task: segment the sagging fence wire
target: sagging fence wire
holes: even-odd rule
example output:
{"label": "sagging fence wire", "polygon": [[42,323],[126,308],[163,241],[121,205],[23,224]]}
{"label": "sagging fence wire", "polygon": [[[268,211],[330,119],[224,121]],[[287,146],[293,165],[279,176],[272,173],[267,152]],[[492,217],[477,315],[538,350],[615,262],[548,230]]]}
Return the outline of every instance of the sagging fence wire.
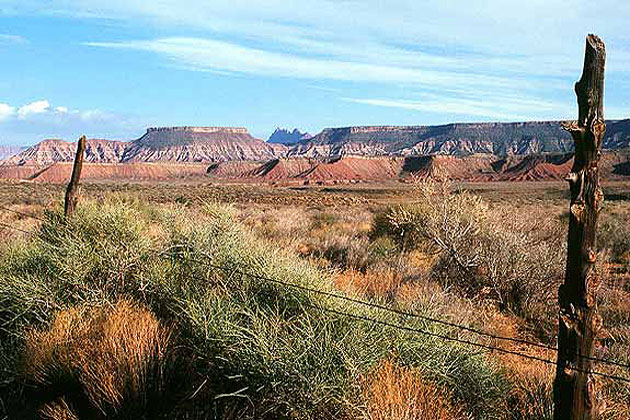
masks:
{"label": "sagging fence wire", "polygon": [[[188,259],[212,269],[243,276],[295,289],[357,304],[410,318],[414,318],[466,331],[484,337],[527,345],[551,351],[559,351],[556,347],[531,341],[492,334],[467,326],[444,320],[394,308],[376,303],[365,301],[348,296],[276,279],[245,271],[237,268],[218,265],[205,260],[194,258]],[[377,324],[404,331],[428,336],[445,341],[449,341],[515,356],[551,365],[556,365],[555,361],[499,347],[437,333],[409,326],[342,311],[308,303],[302,304],[320,311],[326,312],[356,320]],[[171,251],[189,249],[188,244],[178,244],[165,249],[155,251],[156,256],[173,261],[173,257],[184,254]],[[630,369],[630,365],[612,360],[577,355],[594,362]],[[590,371],[594,375],[621,382],[630,383],[630,378],[618,376],[596,371]],[[11,225],[0,222],[1,226],[34,236],[39,237],[36,232],[24,230]],[[584,372],[568,365],[566,368],[575,371]]]}
{"label": "sagging fence wire", "polygon": [[[521,339],[496,335],[492,334],[467,326],[411,312],[401,310],[387,306],[354,298],[348,296],[330,292],[272,278],[244,271],[234,267],[229,267],[213,264],[207,261],[196,259],[192,259],[193,261],[214,269],[220,270],[231,273],[236,273],[244,276],[285,286],[300,290],[346,301],[404,316],[415,318],[434,323],[456,328],[482,336],[499,340],[503,340],[532,346],[548,350],[558,352],[557,348],[552,346]],[[488,349],[511,354],[547,363],[556,364],[556,362],[541,358],[493,346],[478,343],[447,336],[439,337]],[[630,369],[630,364],[627,364],[612,360],[578,355],[578,356],[591,361],[615,366]],[[341,314],[353,317],[361,317],[358,315],[343,313]],[[618,379],[630,383],[630,379],[618,377]],[[435,334],[425,331],[415,331],[429,335]],[[328,308],[318,307],[318,309],[328,311]],[[596,373],[600,375],[612,376],[604,373]],[[179,248],[177,245],[166,250]],[[180,245],[181,248],[187,248],[187,245]],[[371,320],[380,323],[387,321]],[[171,258],[173,254],[163,255]],[[402,329],[412,328],[406,327]]]}
{"label": "sagging fence wire", "polygon": [[0,222],[0,226],[17,231],[29,235],[37,235],[37,233],[19,228],[6,223]]}
{"label": "sagging fence wire", "polygon": [[31,213],[15,210],[4,206],[0,206],[0,210],[11,212],[15,214],[22,215],[20,216],[31,218],[42,222],[46,222],[46,220],[42,218]]}

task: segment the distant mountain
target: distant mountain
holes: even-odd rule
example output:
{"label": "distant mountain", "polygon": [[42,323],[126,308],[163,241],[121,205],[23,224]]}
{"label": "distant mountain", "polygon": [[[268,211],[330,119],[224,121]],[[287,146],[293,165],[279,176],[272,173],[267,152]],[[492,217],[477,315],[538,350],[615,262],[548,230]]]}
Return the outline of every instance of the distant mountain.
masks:
{"label": "distant mountain", "polygon": [[[371,126],[361,127],[327,128],[312,138],[298,142],[289,152],[289,156],[296,157],[300,156],[326,158],[353,155],[371,156],[388,155],[414,156],[421,155],[450,155],[461,156],[482,153],[504,156],[543,153],[565,153],[573,150],[573,142],[569,134],[561,128],[560,122],[555,121],[539,122],[495,123],[466,123],[435,126]],[[616,149],[630,147],[630,120],[607,120],[607,129],[603,145],[603,149]]]}
{"label": "distant mountain", "polygon": [[275,158],[284,154],[287,148],[285,146],[268,144],[251,136],[246,128],[222,127],[168,127],[164,128],[149,128],[144,136],[130,143],[120,162],[217,162],[233,160],[262,160]]}
{"label": "distant mountain", "polygon": [[[73,143],[58,139],[47,139],[12,156],[2,161],[2,165],[36,165],[43,166],[52,164],[58,162],[69,162],[73,161],[76,151],[76,143]],[[119,162],[129,143],[118,141],[114,141],[99,139],[90,139],[86,141],[85,161],[93,163],[104,163]]]}
{"label": "distant mountain", "polygon": [[[133,142],[125,142],[94,139],[88,140],[86,147],[86,161],[92,163],[146,163],[159,162],[182,163],[216,163],[230,161],[268,161],[287,158],[307,158],[322,161],[348,156],[368,157],[385,156],[431,156],[435,155],[466,156],[483,154],[499,158],[514,156],[554,153],[564,154],[573,150],[573,141],[561,127],[558,121],[543,122],[450,124],[437,126],[382,126],[327,128],[312,138],[296,129],[289,131],[278,128],[268,143],[252,137],[245,128],[225,127],[179,127],[149,128],[143,136]],[[1,165],[44,166],[59,162],[72,162],[77,144],[55,139],[46,140],[1,161]],[[608,121],[603,147],[607,150],[630,148],[630,119]],[[299,142],[289,145],[274,142],[299,138]]]}
{"label": "distant mountain", "polygon": [[287,129],[281,128],[276,128],[267,141],[269,143],[274,143],[278,144],[291,145],[295,144],[300,141],[305,140],[312,138],[310,134],[305,132],[301,132],[299,129],[295,128],[291,131]]}
{"label": "distant mountain", "polygon": [[3,160],[19,153],[25,149],[24,147],[14,146],[0,146],[0,160]]}

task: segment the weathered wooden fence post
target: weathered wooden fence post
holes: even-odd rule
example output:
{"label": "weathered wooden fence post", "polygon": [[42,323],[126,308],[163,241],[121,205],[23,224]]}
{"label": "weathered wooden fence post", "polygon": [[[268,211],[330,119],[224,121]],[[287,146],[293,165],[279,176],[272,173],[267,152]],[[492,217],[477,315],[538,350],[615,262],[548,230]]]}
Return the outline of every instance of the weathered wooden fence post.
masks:
{"label": "weathered wooden fence post", "polygon": [[595,341],[602,321],[597,312],[596,293],[600,281],[594,265],[597,257],[596,244],[596,231],[598,215],[603,203],[603,194],[599,184],[598,164],[602,139],[606,128],[603,108],[605,53],[605,45],[598,36],[589,34],[586,39],[585,59],[582,76],[575,86],[579,110],[578,121],[563,124],[564,128],[572,134],[575,146],[574,165],[567,177],[571,195],[566,274],[564,282],[559,289],[559,303],[560,307],[557,367],[554,385],[554,419],[597,419],[600,407],[595,380],[591,372],[593,362],[587,357],[592,357]]}
{"label": "weathered wooden fence post", "polygon": [[66,218],[70,218],[76,208],[78,200],[78,188],[82,167],[85,148],[86,138],[85,136],[81,136],[78,141],[77,146],[76,153],[71,178],[68,184],[65,197],[64,212]]}

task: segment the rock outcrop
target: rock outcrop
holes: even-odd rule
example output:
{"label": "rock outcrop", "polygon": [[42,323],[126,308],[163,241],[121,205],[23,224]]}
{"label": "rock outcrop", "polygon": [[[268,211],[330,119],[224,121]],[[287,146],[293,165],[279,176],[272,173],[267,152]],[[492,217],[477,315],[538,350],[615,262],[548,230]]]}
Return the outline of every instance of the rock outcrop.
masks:
{"label": "rock outcrop", "polygon": [[369,155],[397,155],[408,156],[441,154],[458,156],[482,153],[488,153],[500,156],[519,154],[550,152],[566,152],[572,149],[572,139],[561,127],[559,122],[544,122],[494,123],[479,123],[451,124],[436,126],[379,126],[332,128],[326,129],[311,139],[301,141],[289,151],[289,156],[334,157],[352,154]]}
{"label": "rock outcrop", "polygon": [[[72,162],[76,152],[76,143],[73,143],[57,139],[47,139],[25,150],[2,161],[2,165],[40,165],[38,166],[50,165],[57,162]],[[86,142],[85,161],[93,163],[108,163],[119,162],[123,155],[129,144],[125,142],[96,139],[91,139]]]}
{"label": "rock outcrop", "polygon": [[[222,165],[231,165],[231,162],[216,164],[208,174],[211,178],[226,179],[236,179],[267,182],[330,183],[367,181],[404,180],[411,177],[420,179],[439,176],[446,176],[452,180],[477,182],[494,181],[532,181],[561,180],[569,171],[572,164],[572,154],[568,153],[558,154],[516,155],[505,157],[497,157],[491,154],[480,154],[464,156],[432,155],[428,156],[390,157],[367,157],[347,156],[327,161],[304,158],[277,159],[266,162],[255,168],[244,168],[243,172],[221,170]],[[604,179],[624,179],[630,175],[630,150],[604,152],[601,161],[601,172]]]}
{"label": "rock outcrop", "polygon": [[[319,182],[323,183],[403,179],[411,175],[423,178],[446,172],[451,179],[474,181],[510,180],[514,181],[551,180],[561,179],[571,167],[570,153],[573,143],[557,122],[451,124],[439,126],[380,126],[325,129],[315,137],[301,140],[293,146],[265,142],[251,136],[245,128],[217,127],[185,127],[151,128],[138,140],[127,142],[93,139],[87,141],[85,161],[90,168],[86,170],[86,179],[102,180],[109,179],[168,179],[209,176],[218,179],[243,179],[270,182]],[[63,182],[74,157],[77,144],[51,138],[43,141],[0,162],[0,178],[26,179],[36,181]],[[608,121],[601,167],[604,178],[621,178],[630,176],[630,120]]]}
{"label": "rock outcrop", "polygon": [[265,160],[283,156],[287,149],[286,146],[268,144],[251,136],[246,128],[222,127],[170,127],[166,128],[149,128],[145,135],[129,144],[121,160],[123,162],[211,162],[253,160]]}
{"label": "rock outcrop", "polygon": [[280,128],[276,128],[272,134],[267,141],[268,143],[275,144],[293,145],[301,141],[308,140],[312,138],[311,134],[304,132],[304,133],[299,130],[295,128],[291,131],[287,129]]}

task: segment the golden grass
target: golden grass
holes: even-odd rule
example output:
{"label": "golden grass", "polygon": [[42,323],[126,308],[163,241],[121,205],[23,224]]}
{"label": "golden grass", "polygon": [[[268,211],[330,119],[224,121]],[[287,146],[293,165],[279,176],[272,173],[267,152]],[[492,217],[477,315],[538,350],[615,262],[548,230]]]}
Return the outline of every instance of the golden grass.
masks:
{"label": "golden grass", "polygon": [[335,284],[337,288],[348,293],[361,295],[373,298],[382,298],[393,299],[398,293],[402,285],[402,275],[393,269],[382,269],[373,271],[371,270],[364,273],[353,269],[349,269],[337,274],[334,279]]}
{"label": "golden grass", "polygon": [[[152,313],[145,308],[124,299],[111,307],[88,308],[84,307],[72,308],[58,313],[49,329],[42,331],[32,331],[27,335],[26,356],[26,375],[41,387],[59,386],[69,379],[80,387],[93,407],[103,413],[111,409],[116,410],[129,400],[145,398],[146,388],[159,386],[154,381],[161,381],[170,335],[169,330],[161,325]],[[44,409],[54,413],[63,409],[58,403]]]}
{"label": "golden grass", "polygon": [[366,417],[371,420],[452,420],[465,418],[460,411],[453,407],[450,394],[445,390],[423,379],[417,370],[407,367],[400,367],[387,360],[380,363],[364,382],[364,390],[363,395],[366,402]]}
{"label": "golden grass", "polygon": [[62,397],[50,403],[44,405],[40,412],[40,417],[44,420],[79,420],[79,418],[71,409],[66,402],[65,398]]}

